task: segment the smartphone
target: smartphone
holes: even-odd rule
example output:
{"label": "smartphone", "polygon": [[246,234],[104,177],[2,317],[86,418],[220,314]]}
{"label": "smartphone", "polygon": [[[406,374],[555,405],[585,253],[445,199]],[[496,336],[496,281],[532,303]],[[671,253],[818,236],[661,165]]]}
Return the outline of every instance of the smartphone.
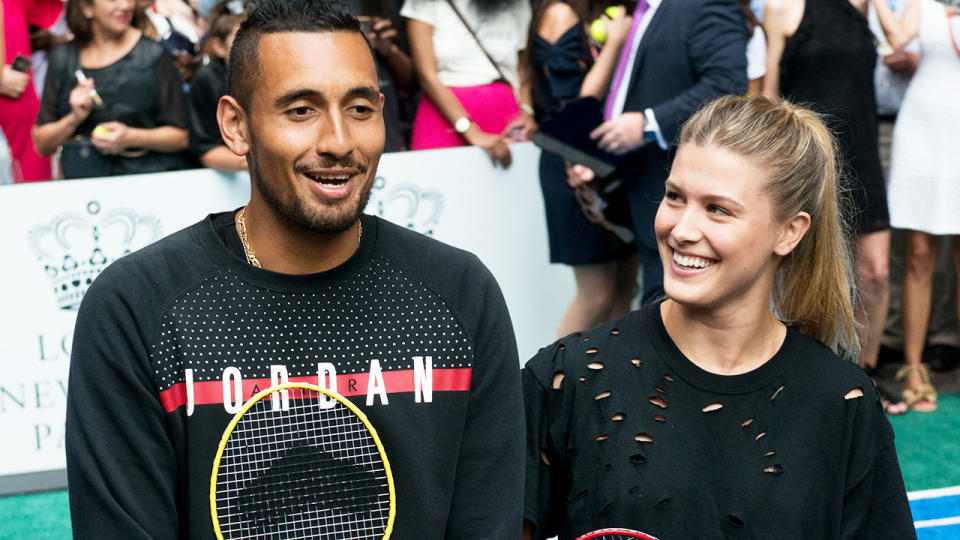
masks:
{"label": "smartphone", "polygon": [[31,61],[23,56],[17,55],[11,65],[11,69],[22,73],[26,73],[29,69],[31,65]]}
{"label": "smartphone", "polygon": [[372,30],[373,18],[372,16],[361,15],[356,17],[359,22],[360,22],[362,31],[364,35],[368,34]]}

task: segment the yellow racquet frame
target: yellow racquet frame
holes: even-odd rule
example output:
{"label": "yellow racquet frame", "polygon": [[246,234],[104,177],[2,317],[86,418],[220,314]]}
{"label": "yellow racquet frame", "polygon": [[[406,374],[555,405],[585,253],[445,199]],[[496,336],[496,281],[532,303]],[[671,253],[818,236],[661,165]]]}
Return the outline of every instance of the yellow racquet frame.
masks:
{"label": "yellow racquet frame", "polygon": [[375,443],[383,465],[387,479],[389,492],[389,509],[387,525],[382,539],[388,540],[391,535],[396,511],[396,501],[395,488],[391,468],[381,441],[375,429],[363,412],[343,396],[312,384],[295,382],[282,384],[265,389],[249,399],[233,417],[224,432],[218,447],[213,463],[210,485],[210,509],[214,531],[218,540],[223,540],[218,520],[216,502],[216,488],[218,472],[222,455],[229,438],[239,421],[250,408],[268,395],[281,391],[295,388],[314,391],[325,395],[338,401],[345,406],[361,420],[370,433]]}

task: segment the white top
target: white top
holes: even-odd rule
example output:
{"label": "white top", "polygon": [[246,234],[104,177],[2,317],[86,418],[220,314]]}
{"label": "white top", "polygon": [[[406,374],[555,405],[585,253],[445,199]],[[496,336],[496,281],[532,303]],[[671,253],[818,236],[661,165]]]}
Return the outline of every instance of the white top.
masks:
{"label": "white top", "polygon": [[[910,80],[910,76],[894,73],[883,62],[883,57],[892,52],[892,48],[889,44],[879,22],[873,3],[869,4],[868,19],[870,28],[877,40],[878,57],[874,77],[878,115],[896,115],[899,109]],[[910,1],[907,0],[888,0],[898,17],[901,17]],[[915,38],[903,48],[910,52],[919,52],[919,43]]]}
{"label": "white top", "polygon": [[960,86],[960,58],[951,43],[948,24],[953,24],[955,36],[960,36],[960,17],[947,18],[944,5],[932,0],[912,0],[922,2],[922,12],[918,38],[922,57],[918,68],[907,88],[893,132],[890,175],[887,188],[891,226],[898,228],[916,230],[936,235],[960,235],[960,214],[957,210],[957,203],[960,199],[960,125],[960,104],[956,91]]}
{"label": "white top", "polygon": [[746,53],[747,65],[747,76],[748,80],[754,80],[763,77],[766,73],[766,42],[765,33],[761,26],[757,26],[754,30],[752,35],[747,43]]}
{"label": "white top", "polygon": [[[433,43],[439,79],[445,86],[458,87],[488,84],[501,78],[446,0],[406,0],[400,12],[401,16],[430,24],[433,28]],[[515,88],[519,88],[518,55],[526,46],[532,16],[529,2],[525,0],[515,0],[512,6],[506,7],[493,14],[481,16],[470,0],[454,0],[455,4],[492,57],[497,63],[510,84]]]}

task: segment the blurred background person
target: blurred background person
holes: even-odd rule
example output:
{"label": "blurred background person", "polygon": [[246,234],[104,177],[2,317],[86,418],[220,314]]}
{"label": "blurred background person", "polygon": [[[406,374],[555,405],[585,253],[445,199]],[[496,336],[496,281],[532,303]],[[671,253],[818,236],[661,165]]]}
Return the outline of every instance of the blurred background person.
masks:
{"label": "blurred background person", "polygon": [[202,18],[186,3],[181,0],[135,0],[136,4],[133,25],[142,31],[146,37],[160,43],[172,55],[184,81],[189,83],[200,65],[199,45],[201,37],[205,31],[205,27],[202,23]]}
{"label": "blurred background person", "polygon": [[749,34],[746,51],[747,63],[748,93],[758,95],[762,92],[762,81],[766,71],[766,37],[761,23],[752,9],[750,0],[740,0]]}
{"label": "blurred background person", "polygon": [[189,163],[184,152],[188,143],[181,77],[171,58],[162,46],[144,37],[141,31],[132,26],[134,0],[69,0],[67,6],[67,22],[75,38],[52,51],[41,108],[32,134],[41,155],[50,155],[62,146],[61,158],[64,176],[68,178],[155,172],[185,168]]}
{"label": "blurred background person", "polygon": [[[876,11],[871,4],[868,14],[868,21],[877,43],[877,59],[874,82],[876,96],[879,152],[884,177],[889,180],[890,150],[893,126],[909,81],[920,61],[919,48],[915,40],[899,50],[894,50],[887,41],[876,15]],[[899,384],[895,380],[895,372],[903,365],[902,352],[902,337],[901,296],[903,271],[904,231],[891,227],[890,273],[888,313],[876,365],[865,364],[864,368],[877,382],[888,414],[904,414],[909,408],[902,400]],[[903,12],[908,0],[891,0],[890,4],[898,14]],[[949,312],[956,312],[952,307]],[[952,276],[952,264],[950,270]]]}
{"label": "blurred background person", "polygon": [[[572,266],[577,291],[558,328],[558,337],[588,329],[621,316],[629,311],[637,284],[638,262],[633,244],[626,244],[606,229],[586,219],[571,187],[567,185],[564,158],[544,150],[540,155],[539,173],[545,208],[550,250],[550,262]],[[528,47],[535,92],[548,116],[579,97],[592,96],[602,101],[607,94],[620,52],[632,22],[625,7],[619,7],[619,16],[612,19],[603,13],[607,2],[588,0],[541,0],[535,7]],[[588,34],[591,21],[600,19],[607,36],[598,51]]]}
{"label": "blurred background person", "polygon": [[[647,304],[663,296],[663,269],[654,233],[654,219],[674,154],[676,138],[683,123],[705,103],[720,95],[745,93],[747,88],[746,52],[747,46],[747,30],[743,10],[734,0],[640,0],[633,14],[632,28],[624,44],[605,104],[605,121],[589,134],[601,149],[620,155],[633,154],[630,168],[623,176],[624,188],[642,267],[642,303]],[[594,181],[594,172],[582,164],[570,167],[568,180],[572,186]]]}
{"label": "blurred background person", "polygon": [[861,365],[875,365],[888,308],[890,227],[884,178],[879,160],[874,75],[877,54],[866,16],[868,0],[766,0],[764,26],[767,32],[767,72],[763,84],[763,95],[771,99],[783,97],[797,103],[803,103],[826,116],[828,125],[836,137],[842,162],[843,191],[847,194],[844,209],[853,232],[857,286],[859,291],[857,319],[860,326],[862,349]]}
{"label": "blurred background person", "polygon": [[411,119],[413,106],[412,101],[417,89],[416,75],[408,44],[399,15],[399,7],[394,0],[344,0],[344,5],[361,20],[362,29],[374,50],[374,57],[377,64],[380,89],[384,96],[384,107],[383,114],[386,131],[385,152],[403,151],[409,149]]}
{"label": "blurred background person", "polygon": [[247,170],[246,157],[236,155],[223,143],[216,115],[220,97],[227,94],[229,53],[236,33],[246,16],[246,4],[241,0],[227,0],[217,4],[211,11],[209,21],[209,30],[205,38],[205,49],[209,52],[208,61],[196,72],[187,94],[187,113],[190,151],[205,167],[227,172]]}
{"label": "blurred background person", "polygon": [[32,53],[29,28],[30,24],[44,28],[51,26],[55,21],[58,14],[59,0],[1,0],[0,4],[2,21],[0,25],[0,58],[2,62],[0,73],[0,126],[6,137],[11,153],[11,166],[13,179],[17,182],[45,180],[51,178],[50,159],[38,153],[30,136],[32,126],[40,105],[33,77],[31,62]]}
{"label": "blurred background person", "polygon": [[511,158],[507,142],[529,140],[535,128],[528,72],[519,70],[521,52],[526,46],[531,17],[529,0],[406,0],[400,14],[407,19],[407,32],[416,71],[423,92],[414,121],[411,145],[412,150],[469,145],[479,146],[486,151],[495,165],[509,166]]}
{"label": "blurred background person", "polygon": [[[948,88],[960,88],[960,50],[956,37],[960,14],[959,7],[929,0],[910,0],[901,19],[886,2],[874,0],[874,4],[880,24],[891,46],[897,50],[919,37],[921,60],[905,94],[893,133],[889,190],[892,225],[906,230],[906,249],[902,301],[904,356],[905,365],[896,375],[903,385],[903,399],[915,411],[934,411],[937,406],[937,393],[931,382],[927,366],[922,361],[930,314],[934,273],[941,237],[960,233],[960,215],[954,207],[960,198],[960,131],[960,103],[953,92],[943,92]],[[953,251],[957,281],[960,281],[960,243],[953,242]]]}
{"label": "blurred background person", "polygon": [[53,22],[49,27],[45,27],[29,24],[31,47],[33,51],[32,64],[34,84],[38,97],[42,95],[49,53],[55,47],[68,41],[72,38],[67,27],[65,19],[65,6],[66,0],[52,0],[39,3],[35,2],[31,11],[37,12],[43,20],[52,20]]}

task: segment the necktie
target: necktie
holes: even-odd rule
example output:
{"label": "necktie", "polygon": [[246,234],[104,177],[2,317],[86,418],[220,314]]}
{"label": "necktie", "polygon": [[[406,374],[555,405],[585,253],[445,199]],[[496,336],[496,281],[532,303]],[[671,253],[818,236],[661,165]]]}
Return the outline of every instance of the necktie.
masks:
{"label": "necktie", "polygon": [[604,111],[604,119],[609,120],[612,118],[614,105],[616,100],[616,96],[623,82],[628,71],[628,64],[630,59],[631,53],[635,46],[635,42],[642,19],[649,7],[648,0],[640,0],[634,12],[630,30],[621,50],[615,74],[611,82],[610,89],[606,101]]}

